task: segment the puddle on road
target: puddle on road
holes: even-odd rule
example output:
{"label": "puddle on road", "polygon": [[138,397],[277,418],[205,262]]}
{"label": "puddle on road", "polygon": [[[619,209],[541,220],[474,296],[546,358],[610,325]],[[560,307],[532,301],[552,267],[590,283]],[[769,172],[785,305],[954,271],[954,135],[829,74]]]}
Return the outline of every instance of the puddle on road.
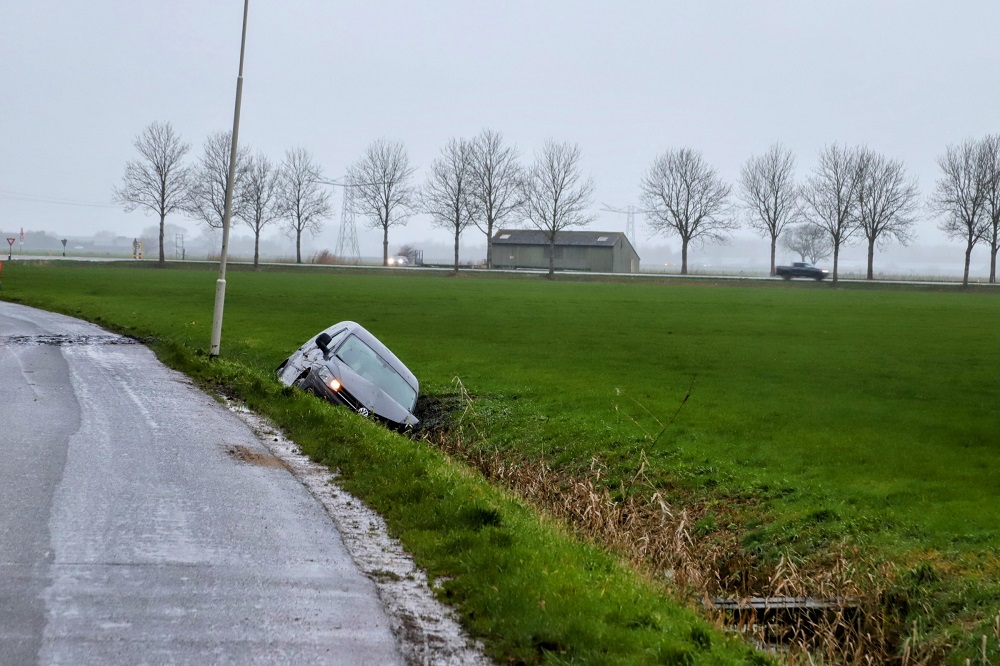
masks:
{"label": "puddle on road", "polygon": [[129,345],[140,344],[139,340],[125,336],[109,334],[95,335],[74,335],[59,334],[55,335],[22,335],[0,336],[0,345],[23,346],[84,346],[107,345]]}

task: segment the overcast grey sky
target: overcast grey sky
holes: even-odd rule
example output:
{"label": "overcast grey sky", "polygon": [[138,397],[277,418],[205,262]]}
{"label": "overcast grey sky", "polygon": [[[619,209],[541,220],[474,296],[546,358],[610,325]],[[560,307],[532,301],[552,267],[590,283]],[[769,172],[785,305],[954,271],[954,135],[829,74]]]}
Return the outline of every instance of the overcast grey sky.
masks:
{"label": "overcast grey sky", "polygon": [[[374,138],[402,140],[422,182],[429,165],[449,137],[472,137],[485,127],[500,130],[528,162],[547,137],[580,144],[584,168],[596,181],[594,229],[624,230],[624,217],[598,211],[603,203],[621,207],[637,202],[639,177],[657,155],[670,148],[696,148],[732,183],[745,159],[779,140],[796,154],[800,178],[812,168],[818,151],[828,143],[862,144],[904,161],[926,197],[938,176],[935,161],[948,144],[998,131],[1000,51],[995,34],[1000,22],[1000,3],[993,1],[692,2],[507,0],[503,2],[251,0],[240,140],[278,161],[293,146],[309,148],[330,177],[340,176]],[[0,229],[45,229],[64,236],[105,230],[132,237],[156,221],[138,212],[127,215],[114,208],[29,201],[28,197],[88,204],[108,204],[138,135],[153,120],[169,121],[198,154],[208,133],[231,128],[243,3],[238,0],[31,0],[0,0],[2,160],[0,164]],[[390,235],[390,244],[449,242],[420,215]],[[919,225],[918,244],[933,247],[946,242],[929,218]],[[379,232],[360,230],[363,255],[380,255]],[[341,200],[335,193],[337,216],[314,246],[334,248]],[[677,246],[676,240],[652,239],[640,223],[639,255],[656,245]],[[960,263],[962,247],[951,242],[948,259]],[[470,246],[484,243],[475,229],[463,238]],[[179,216],[167,220],[196,231],[198,225]]]}

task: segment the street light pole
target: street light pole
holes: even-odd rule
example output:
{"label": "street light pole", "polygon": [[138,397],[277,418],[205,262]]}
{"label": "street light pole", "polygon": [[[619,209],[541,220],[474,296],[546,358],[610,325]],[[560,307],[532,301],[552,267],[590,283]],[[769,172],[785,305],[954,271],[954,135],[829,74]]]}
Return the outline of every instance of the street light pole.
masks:
{"label": "street light pole", "polygon": [[219,277],[217,281],[211,338],[210,357],[217,357],[220,353],[223,316],[226,285],[226,267],[230,226],[231,225],[232,203],[237,155],[238,135],[241,104],[248,7],[249,0],[244,0],[244,6],[240,56],[236,93],[233,128],[231,138],[231,150],[224,208],[222,245],[221,247]]}

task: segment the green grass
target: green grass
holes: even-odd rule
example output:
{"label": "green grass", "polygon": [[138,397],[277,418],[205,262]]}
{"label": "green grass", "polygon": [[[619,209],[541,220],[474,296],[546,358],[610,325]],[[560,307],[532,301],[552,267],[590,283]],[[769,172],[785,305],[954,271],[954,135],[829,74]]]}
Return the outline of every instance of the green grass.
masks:
{"label": "green grass", "polygon": [[[553,528],[419,444],[366,427],[350,436],[370,456],[378,446],[392,450],[376,474],[330,442],[357,420],[349,414],[301,403],[272,386],[267,373],[307,337],[341,318],[359,321],[383,340],[419,377],[426,395],[450,395],[456,375],[475,397],[487,445],[518,459],[543,459],[560,471],[584,474],[595,458],[603,464],[609,489],[626,485],[645,458],[647,478],[677,501],[716,502],[722,523],[730,500],[751,500],[753,514],[735,513],[745,548],[764,561],[850,544],[909,569],[924,560],[946,573],[929,594],[923,617],[961,647],[953,652],[956,661],[978,643],[958,635],[1000,610],[1000,327],[1000,292],[949,289],[845,287],[802,283],[759,286],[679,283],[649,279],[615,283],[506,279],[462,279],[341,271],[230,272],[221,364],[206,362],[216,273],[203,269],[142,270],[132,266],[5,263],[2,297],[68,313],[163,342],[157,348],[190,372],[224,384],[249,372],[244,392],[257,406],[310,445],[313,454],[345,469],[365,499],[388,514],[392,527],[432,573],[449,578],[445,588],[475,634],[485,637],[495,656],[522,660],[656,662],[663,650],[721,660],[717,638],[711,651],[698,650],[687,614],[674,632],[673,605],[662,606],[654,590],[584,546],[566,545],[568,555],[552,555]],[[613,579],[620,608],[642,608],[647,621],[582,611],[596,603],[593,566]],[[554,606],[532,597],[541,572],[558,571],[559,627],[548,624]],[[443,512],[437,508],[456,489],[487,498],[481,506],[466,497]],[[502,525],[460,526],[500,510]],[[655,444],[651,439],[673,415],[690,388],[690,399]],[[529,596],[540,611],[518,611]],[[614,639],[595,628],[614,627]],[[699,526],[711,534],[713,520]]]}

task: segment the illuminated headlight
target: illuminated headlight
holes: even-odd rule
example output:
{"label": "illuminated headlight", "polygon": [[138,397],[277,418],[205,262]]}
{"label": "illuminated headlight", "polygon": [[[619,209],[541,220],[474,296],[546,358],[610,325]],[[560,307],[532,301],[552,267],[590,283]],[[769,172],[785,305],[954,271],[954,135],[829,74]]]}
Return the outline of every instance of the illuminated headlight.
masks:
{"label": "illuminated headlight", "polygon": [[389,266],[390,265],[393,265],[395,262],[394,258],[389,258],[387,262]]}
{"label": "illuminated headlight", "polygon": [[341,387],[340,381],[325,367],[320,367],[317,371],[320,378],[326,386],[335,392],[339,391]]}

